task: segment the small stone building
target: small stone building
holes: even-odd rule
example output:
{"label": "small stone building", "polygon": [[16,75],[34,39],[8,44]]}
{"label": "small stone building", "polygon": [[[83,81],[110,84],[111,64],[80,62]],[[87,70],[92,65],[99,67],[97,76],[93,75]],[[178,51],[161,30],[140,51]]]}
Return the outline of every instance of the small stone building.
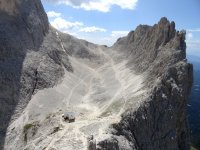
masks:
{"label": "small stone building", "polygon": [[61,116],[63,117],[65,121],[74,122],[75,120],[75,113],[73,112],[66,112]]}

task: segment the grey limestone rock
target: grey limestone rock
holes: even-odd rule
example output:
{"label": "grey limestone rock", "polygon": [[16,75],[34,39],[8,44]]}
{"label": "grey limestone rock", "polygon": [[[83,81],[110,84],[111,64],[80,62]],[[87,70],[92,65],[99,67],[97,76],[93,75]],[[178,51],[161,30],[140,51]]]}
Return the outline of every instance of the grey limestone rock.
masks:
{"label": "grey limestone rock", "polygon": [[87,149],[90,150],[96,150],[96,142],[93,136],[91,135],[92,136],[88,137],[87,141],[88,139],[87,143],[88,141],[87,146],[88,146]]}
{"label": "grey limestone rock", "polygon": [[[186,113],[187,101],[193,79],[193,69],[192,65],[186,62],[186,56],[185,31],[180,32],[175,30],[175,22],[170,23],[166,18],[162,18],[159,23],[154,25],[153,27],[145,25],[138,26],[135,31],[130,32],[127,37],[121,38],[114,44],[113,48],[125,55],[129,55],[129,60],[128,67],[133,68],[139,72],[147,73],[146,82],[146,86],[153,90],[148,93],[148,97],[140,106],[137,110],[132,110],[131,108],[122,115],[122,119],[119,124],[114,124],[111,128],[116,129],[112,133],[117,136],[124,136],[128,141],[132,143],[132,148],[128,148],[126,149],[154,150],[158,149],[163,150],[190,150],[189,136]],[[109,145],[102,142],[98,143],[101,147],[101,149],[109,149],[110,145],[115,146],[116,144],[116,140],[112,140]],[[123,149],[122,145],[118,144],[117,149]],[[132,64],[138,64],[133,66]]]}
{"label": "grey limestone rock", "polygon": [[[72,67],[69,62],[67,53],[63,51],[61,46],[55,35],[57,31],[49,28],[49,23],[47,17],[40,0],[33,0],[7,1],[1,0],[0,2],[6,5],[5,8],[1,5],[0,14],[0,92],[0,145],[2,150],[3,144],[7,126],[12,120],[11,115],[13,119],[19,115],[23,110],[29,101],[32,95],[41,89],[53,86],[61,80],[64,73],[64,68],[69,71],[73,71]],[[12,13],[8,13],[6,7],[11,7],[15,9],[15,13]],[[9,9],[10,12],[13,11]]]}

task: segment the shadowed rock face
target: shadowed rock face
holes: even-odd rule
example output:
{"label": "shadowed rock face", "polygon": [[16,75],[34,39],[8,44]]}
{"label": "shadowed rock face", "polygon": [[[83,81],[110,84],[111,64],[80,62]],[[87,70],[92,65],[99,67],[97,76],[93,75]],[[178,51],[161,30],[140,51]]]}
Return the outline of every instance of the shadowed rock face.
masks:
{"label": "shadowed rock face", "polygon": [[[48,20],[41,3],[40,0],[16,0],[12,1],[0,0],[0,52],[0,149],[47,149],[55,148],[60,149],[66,148],[75,150],[87,148],[91,150],[98,149],[125,149],[129,150],[134,149],[143,149],[147,150],[164,149],[170,150],[174,149],[189,150],[189,138],[187,127],[186,108],[187,100],[192,82],[192,65],[187,63],[185,59],[186,51],[185,36],[185,32],[176,31],[174,22],[169,22],[166,18],[162,18],[155,26],[139,25],[135,31],[131,31],[127,36],[120,39],[110,48],[93,44],[86,41],[77,39],[67,34],[63,34],[49,26]],[[76,115],[76,121],[70,125],[63,122],[60,118],[63,111],[75,111]]]}
{"label": "shadowed rock face", "polygon": [[[49,45],[50,40],[47,39],[53,34],[49,30],[49,25],[46,13],[45,13],[40,1],[38,0],[28,0],[13,1],[1,0],[0,13],[0,82],[0,142],[1,150],[4,144],[4,140],[7,126],[11,120],[11,115],[13,117],[19,113],[21,113],[28,102],[31,98],[32,94],[38,89],[40,89],[53,86],[63,76],[64,72],[59,63],[60,58],[56,58],[59,56],[67,57],[66,54],[62,55],[62,52],[58,51],[54,52],[55,50],[52,45]],[[53,62],[54,58],[57,62]],[[52,41],[55,43],[57,41]],[[64,60],[67,61],[67,58]]]}

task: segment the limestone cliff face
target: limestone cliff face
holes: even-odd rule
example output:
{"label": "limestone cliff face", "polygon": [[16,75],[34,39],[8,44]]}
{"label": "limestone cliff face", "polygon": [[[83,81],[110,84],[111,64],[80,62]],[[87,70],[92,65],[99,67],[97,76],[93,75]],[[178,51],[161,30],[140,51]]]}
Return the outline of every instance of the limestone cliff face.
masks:
{"label": "limestone cliff face", "polygon": [[[3,149],[7,126],[17,118],[18,118],[31,99],[32,96],[39,90],[52,87],[59,83],[63,78],[65,70],[68,72],[73,72],[73,69],[69,60],[68,56],[73,55],[80,58],[90,58],[95,56],[92,53],[88,52],[88,46],[95,47],[95,45],[82,40],[77,41],[77,39],[69,35],[61,33],[49,25],[48,19],[40,0],[0,0],[0,73],[0,149]],[[61,40],[66,40],[68,44],[63,44]]]}
{"label": "limestone cliff face", "polygon": [[113,125],[113,137],[107,140],[100,142],[97,149],[136,149],[153,150],[157,149],[170,150],[174,149],[185,150],[190,150],[189,141],[189,137],[186,114],[187,100],[191,88],[193,77],[193,69],[192,65],[187,63],[186,56],[185,31],[180,32],[175,30],[175,22],[170,23],[166,18],[162,18],[159,23],[153,26],[141,25],[137,27],[135,31],[130,32],[127,37],[121,38],[114,44],[113,48],[121,53],[125,54],[129,60],[128,67],[144,74],[147,74],[145,81],[147,87],[151,89],[148,93],[148,97],[143,101],[137,110],[132,110],[131,107],[123,114],[120,123]]}
{"label": "limestone cliff face", "polygon": [[[11,116],[17,116],[18,113],[22,112],[24,108],[30,99],[33,93],[34,93],[39,89],[52,86],[60,80],[64,73],[61,62],[65,62],[64,66],[70,70],[70,65],[68,61],[67,55],[63,52],[61,47],[55,36],[56,35],[55,31],[49,29],[49,25],[47,16],[40,1],[41,0],[1,0],[0,3],[0,70],[0,147],[1,150],[3,145],[7,126],[11,120]],[[50,36],[55,37],[54,39]]]}
{"label": "limestone cliff face", "polygon": [[[138,149],[151,150],[160,149],[171,150],[176,149],[185,150],[189,149],[189,138],[187,127],[186,109],[187,99],[192,82],[192,65],[187,63],[186,56],[185,32],[176,31],[174,22],[169,22],[166,18],[162,18],[159,23],[153,26],[141,25],[137,27],[135,31],[130,32],[127,37],[121,38],[110,48],[93,44],[86,41],[77,39],[69,35],[61,33],[50,26],[40,0],[0,0],[0,117],[0,149],[33,149],[33,145],[35,145],[34,149],[45,149],[69,147],[75,150],[86,148],[85,136],[91,133],[98,133],[102,134],[101,126],[112,120],[121,120],[116,123],[111,123],[105,137],[95,143],[96,137],[90,139],[88,149],[103,149],[116,150],[121,149],[125,150]],[[67,104],[71,103],[75,107],[81,105],[87,95],[86,104],[75,109],[81,114],[79,118],[72,129],[67,130],[69,126],[60,119],[60,111],[56,112],[48,117],[40,116],[44,111],[39,112],[34,115],[31,108],[25,109],[27,104],[31,103],[32,96],[43,89],[52,87],[52,92],[58,93],[55,101],[51,101],[53,106],[48,106],[53,108],[59,106],[64,111],[68,108],[62,103],[65,99]],[[60,92],[53,88],[60,83],[63,78],[65,83],[69,85],[61,85]],[[47,105],[47,103],[50,98],[47,91],[47,99],[44,93],[43,105]],[[25,134],[24,128],[30,121],[33,121],[33,126],[27,129]],[[68,95],[59,101],[63,88]],[[121,97],[127,97],[121,93],[126,93],[128,97],[125,104]],[[79,132],[80,139],[75,138],[73,132]],[[39,110],[39,106],[31,105],[29,106]],[[88,119],[92,112],[96,115]],[[122,117],[116,119],[122,111]],[[129,84],[129,82],[133,82],[126,87],[125,83]],[[114,116],[109,117],[109,114],[114,114]],[[35,118],[43,118],[37,121]],[[134,77],[134,82],[130,79]],[[93,112],[97,108],[98,112]],[[51,110],[46,110],[46,112],[51,112]],[[86,91],[87,87],[91,88]],[[72,102],[73,95],[75,97]],[[121,110],[122,104],[124,108]],[[128,91],[125,91],[125,86]]]}

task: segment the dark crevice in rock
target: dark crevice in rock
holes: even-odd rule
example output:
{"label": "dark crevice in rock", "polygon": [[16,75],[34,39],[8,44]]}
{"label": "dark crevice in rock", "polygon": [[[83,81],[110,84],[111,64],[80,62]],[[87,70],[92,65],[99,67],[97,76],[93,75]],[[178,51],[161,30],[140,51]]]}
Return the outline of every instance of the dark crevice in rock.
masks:
{"label": "dark crevice in rock", "polygon": [[34,85],[33,86],[32,95],[34,95],[37,89],[35,88],[37,88],[38,80],[38,72],[36,68],[34,75],[35,77]]}

